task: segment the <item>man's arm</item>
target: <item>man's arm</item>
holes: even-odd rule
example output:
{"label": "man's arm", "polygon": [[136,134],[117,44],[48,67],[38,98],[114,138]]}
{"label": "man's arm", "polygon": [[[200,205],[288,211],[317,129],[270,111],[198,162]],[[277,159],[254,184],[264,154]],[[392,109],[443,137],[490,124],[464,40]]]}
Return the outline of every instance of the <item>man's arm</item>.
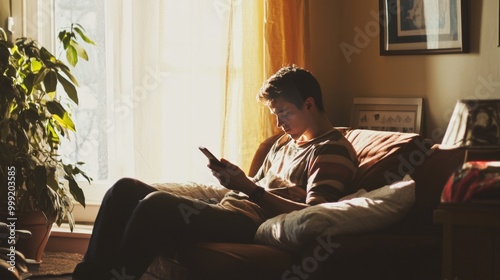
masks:
{"label": "man's arm", "polygon": [[[250,196],[258,188],[262,188],[251,181],[240,168],[223,159],[221,160],[227,167],[222,167],[210,164],[208,166],[212,171],[212,172],[222,185],[231,190],[242,192]],[[287,213],[307,207],[308,205],[304,203],[295,202],[273,194],[264,190],[262,197],[257,201],[253,201],[256,203],[270,216],[275,216],[283,213]]]}

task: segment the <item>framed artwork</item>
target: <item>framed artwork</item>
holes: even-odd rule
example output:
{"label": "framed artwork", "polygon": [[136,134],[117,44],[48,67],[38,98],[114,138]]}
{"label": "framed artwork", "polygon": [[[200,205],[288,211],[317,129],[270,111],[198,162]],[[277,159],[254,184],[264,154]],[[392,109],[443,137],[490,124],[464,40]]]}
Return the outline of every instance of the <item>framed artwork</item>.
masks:
{"label": "framed artwork", "polygon": [[355,128],[387,131],[421,133],[422,113],[423,98],[354,98],[351,122],[351,127]]}
{"label": "framed artwork", "polygon": [[389,55],[426,54],[437,53],[463,53],[468,52],[468,41],[467,0],[379,0],[381,28],[380,37],[380,55]]}

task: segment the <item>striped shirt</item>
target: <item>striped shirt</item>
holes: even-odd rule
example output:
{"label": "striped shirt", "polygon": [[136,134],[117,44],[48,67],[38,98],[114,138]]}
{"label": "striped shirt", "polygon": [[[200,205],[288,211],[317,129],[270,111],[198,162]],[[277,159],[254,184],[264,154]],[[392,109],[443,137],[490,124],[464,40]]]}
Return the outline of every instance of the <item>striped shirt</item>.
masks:
{"label": "striped shirt", "polygon": [[[335,128],[323,135],[305,142],[297,142],[288,135],[281,136],[272,147],[258,172],[253,178],[254,182],[268,191],[290,200],[311,205],[327,202],[334,202],[338,200],[349,192],[358,167],[356,152],[350,142]],[[258,225],[268,218],[264,210],[258,205],[246,199],[232,190],[220,201],[220,206],[226,209],[244,214],[250,218]]]}
{"label": "striped shirt", "polygon": [[272,147],[260,169],[253,179],[255,183],[282,197],[311,205],[327,202],[333,202],[338,200],[349,192],[358,167],[358,163],[355,150],[349,141],[335,128],[323,135],[305,142],[298,142],[294,140],[287,134],[283,135]]}

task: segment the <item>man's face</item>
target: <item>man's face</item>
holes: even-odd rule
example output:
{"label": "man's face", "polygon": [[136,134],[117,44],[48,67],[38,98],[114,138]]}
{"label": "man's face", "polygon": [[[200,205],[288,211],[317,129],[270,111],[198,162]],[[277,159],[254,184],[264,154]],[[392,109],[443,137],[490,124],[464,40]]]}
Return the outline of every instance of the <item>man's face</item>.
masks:
{"label": "man's face", "polygon": [[302,109],[298,109],[294,104],[287,101],[280,97],[269,104],[269,108],[271,112],[276,118],[277,122],[277,126],[282,129],[285,133],[289,134],[292,138],[296,140],[308,130],[308,125],[309,115],[306,106],[302,106]]}

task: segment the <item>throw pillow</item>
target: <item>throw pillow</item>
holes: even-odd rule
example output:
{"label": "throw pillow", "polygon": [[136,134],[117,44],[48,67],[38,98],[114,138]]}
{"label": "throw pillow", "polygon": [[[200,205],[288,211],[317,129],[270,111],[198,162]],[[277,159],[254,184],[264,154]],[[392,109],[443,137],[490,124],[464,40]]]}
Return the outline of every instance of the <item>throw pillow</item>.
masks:
{"label": "throw pillow", "polygon": [[340,235],[367,232],[382,228],[401,219],[415,202],[415,181],[407,174],[402,180],[369,192],[361,190],[336,202],[319,204],[271,218],[262,223],[256,233],[254,242],[274,246],[287,250],[298,251],[319,236],[326,235]]}

